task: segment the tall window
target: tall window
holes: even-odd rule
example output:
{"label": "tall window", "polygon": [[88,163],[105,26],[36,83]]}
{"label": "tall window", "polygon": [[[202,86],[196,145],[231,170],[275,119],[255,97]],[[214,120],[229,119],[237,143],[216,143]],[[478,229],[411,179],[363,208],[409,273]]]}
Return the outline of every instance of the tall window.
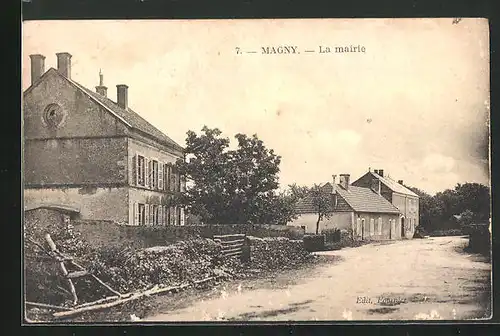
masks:
{"label": "tall window", "polygon": [[137,221],[139,221],[135,224],[141,225],[145,225],[145,205],[143,204],[138,204],[138,214]]}
{"label": "tall window", "polygon": [[138,155],[137,158],[137,184],[141,186],[145,186],[145,158],[142,156]]}
{"label": "tall window", "polygon": [[171,165],[169,164],[165,164],[164,171],[164,181],[165,187],[164,185],[164,190],[168,191],[172,189],[170,189],[171,181]]}
{"label": "tall window", "polygon": [[152,160],[152,164],[151,181],[151,188],[156,189],[158,188],[158,161],[154,160]]}
{"label": "tall window", "polygon": [[152,160],[147,159],[147,171],[146,186],[149,188],[151,188],[153,183],[153,177]]}
{"label": "tall window", "polygon": [[159,225],[159,206],[157,205],[153,205],[151,206],[152,212],[152,225]]}
{"label": "tall window", "polygon": [[374,235],[374,220],[372,217],[370,220],[370,235]]}
{"label": "tall window", "polygon": [[382,219],[380,216],[378,219],[378,235],[382,235]]}
{"label": "tall window", "polygon": [[158,165],[158,189],[163,190],[164,188],[164,164],[160,162]]}
{"label": "tall window", "polygon": [[165,207],[165,224],[167,225],[171,225],[171,220],[170,209],[169,207]]}

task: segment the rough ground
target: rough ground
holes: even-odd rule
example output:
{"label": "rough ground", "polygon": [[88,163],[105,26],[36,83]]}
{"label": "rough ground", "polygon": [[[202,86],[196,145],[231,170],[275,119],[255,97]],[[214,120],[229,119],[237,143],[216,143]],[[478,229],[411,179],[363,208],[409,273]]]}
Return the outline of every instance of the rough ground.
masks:
{"label": "rough ground", "polygon": [[357,248],[349,248],[338,251],[320,252],[324,255],[332,256],[330,261],[306,270],[287,271],[270,278],[237,281],[220,285],[208,292],[180,293],[173,296],[159,297],[150,302],[148,309],[136,314],[144,321],[237,321],[254,320],[258,321],[315,320],[404,320],[427,319],[466,319],[489,318],[491,307],[491,265],[478,255],[462,252],[468,240],[462,237],[436,237],[367,245]]}

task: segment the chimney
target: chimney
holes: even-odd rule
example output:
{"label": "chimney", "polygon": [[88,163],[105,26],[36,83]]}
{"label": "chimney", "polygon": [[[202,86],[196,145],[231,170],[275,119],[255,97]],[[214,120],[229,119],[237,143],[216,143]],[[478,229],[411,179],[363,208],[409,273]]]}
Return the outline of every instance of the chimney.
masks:
{"label": "chimney", "polygon": [[402,185],[403,185],[403,180],[398,180],[398,183]]}
{"label": "chimney", "polygon": [[332,194],[336,194],[336,185],[337,187],[336,179],[337,175],[332,175],[332,186],[333,186],[332,190]]}
{"label": "chimney", "polygon": [[378,171],[378,175],[381,175],[379,176],[384,177],[384,170],[380,169]]}
{"label": "chimney", "polygon": [[37,80],[44,74],[45,70],[45,56],[44,56],[40,54],[32,54],[34,55],[30,55],[31,63],[31,84],[32,84]]}
{"label": "chimney", "polygon": [[125,109],[127,109],[128,105],[128,86],[124,84],[120,84],[118,85],[117,86],[117,102],[119,106]]}
{"label": "chimney", "polygon": [[99,74],[99,86],[96,86],[96,92],[105,97],[107,97],[107,88],[103,83],[103,75],[100,69]]}
{"label": "chimney", "polygon": [[350,182],[350,174],[340,174],[340,179],[339,184],[346,190],[348,190]]}
{"label": "chimney", "polygon": [[57,68],[58,70],[61,74],[69,79],[71,79],[71,59],[72,55],[67,52],[56,53],[57,59]]}
{"label": "chimney", "polygon": [[380,180],[379,180],[375,178],[373,180],[372,178],[371,188],[374,192],[380,195],[381,191],[381,187]]}

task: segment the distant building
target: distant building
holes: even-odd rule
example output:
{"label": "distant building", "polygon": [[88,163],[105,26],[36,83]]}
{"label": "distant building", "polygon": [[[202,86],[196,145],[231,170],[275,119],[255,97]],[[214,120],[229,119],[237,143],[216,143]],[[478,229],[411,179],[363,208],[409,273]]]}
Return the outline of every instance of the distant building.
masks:
{"label": "distant building", "polygon": [[77,209],[82,219],[109,220],[136,225],[184,225],[184,212],[182,208],[168,207],[168,200],[173,193],[184,191],[185,183],[172,167],[176,160],[183,157],[183,148],[128,107],[128,85],[117,85],[117,102],[107,98],[107,89],[104,85],[102,73],[95,92],[84,87],[71,78],[71,55],[67,53],[57,53],[57,69],[51,68],[45,72],[43,55],[31,55],[31,85],[23,94],[24,140],[24,206],[31,208],[48,203]]}
{"label": "distant building", "polygon": [[[322,186],[322,191],[331,196],[331,212],[329,217],[320,222],[319,232],[329,229],[336,228],[343,230],[352,230],[354,239],[369,240],[378,240],[401,239],[401,232],[398,228],[398,224],[400,216],[400,211],[386,199],[370,188],[355,186],[350,184],[350,174],[341,174],[339,183],[337,185],[335,175],[332,183],[327,183]],[[306,233],[315,233],[318,215],[314,206],[311,196],[307,196],[296,204],[296,212],[300,215],[297,219],[287,224],[289,225],[303,227]]]}
{"label": "distant building", "polygon": [[398,208],[401,214],[398,225],[401,231],[401,236],[405,238],[412,238],[416,228],[419,224],[419,196],[406,187],[404,185],[402,180],[396,181],[387,176],[384,176],[384,169],[377,169],[379,170],[369,171],[357,180],[352,183],[353,186],[368,188],[370,188],[390,202],[397,208]]}

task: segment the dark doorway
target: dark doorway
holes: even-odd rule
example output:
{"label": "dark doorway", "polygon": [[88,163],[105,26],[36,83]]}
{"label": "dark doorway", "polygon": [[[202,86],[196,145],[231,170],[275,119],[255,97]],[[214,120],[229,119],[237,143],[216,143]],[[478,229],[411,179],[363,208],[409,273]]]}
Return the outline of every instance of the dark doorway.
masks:
{"label": "dark doorway", "polygon": [[405,227],[404,225],[405,219],[403,216],[401,219],[401,238],[404,238],[405,236]]}

